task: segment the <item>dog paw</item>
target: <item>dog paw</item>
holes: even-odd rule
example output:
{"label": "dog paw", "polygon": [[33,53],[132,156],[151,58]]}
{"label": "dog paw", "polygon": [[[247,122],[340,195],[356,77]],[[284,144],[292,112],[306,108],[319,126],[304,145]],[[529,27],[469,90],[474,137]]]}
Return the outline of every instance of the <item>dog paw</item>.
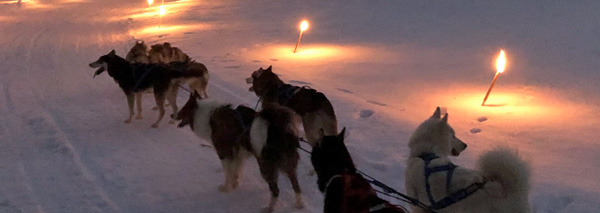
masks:
{"label": "dog paw", "polygon": [[268,207],[264,207],[261,212],[264,213],[271,213],[275,210],[272,208]]}
{"label": "dog paw", "polygon": [[153,128],[157,128],[158,126],[158,124],[154,123],[156,124],[152,124],[151,127]]}
{"label": "dog paw", "polygon": [[151,109],[154,110],[158,110],[158,106],[155,106]]}
{"label": "dog paw", "polygon": [[239,185],[239,181],[234,181],[233,185],[232,183],[232,188],[234,189],[238,188],[240,184]]}
{"label": "dog paw", "polygon": [[128,124],[131,123],[131,119],[128,119],[123,122]]}
{"label": "dog paw", "polygon": [[297,202],[294,207],[297,209],[303,209],[305,206],[304,202]]}
{"label": "dog paw", "polygon": [[175,120],[171,120],[167,123],[172,124],[176,123],[175,122]]}
{"label": "dog paw", "polygon": [[138,120],[143,118],[142,115],[139,115],[135,117],[137,120],[138,118]]}
{"label": "dog paw", "polygon": [[223,184],[224,185],[219,185],[218,188],[219,191],[224,192],[225,192],[225,193],[230,191],[231,190],[227,185]]}

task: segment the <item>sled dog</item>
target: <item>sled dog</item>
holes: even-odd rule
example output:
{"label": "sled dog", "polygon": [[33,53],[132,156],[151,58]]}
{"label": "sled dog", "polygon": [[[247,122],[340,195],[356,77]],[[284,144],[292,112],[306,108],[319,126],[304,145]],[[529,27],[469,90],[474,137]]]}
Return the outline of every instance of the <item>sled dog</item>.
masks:
{"label": "sled dog", "polygon": [[[141,114],[142,110],[140,97],[142,92],[149,89],[153,89],[153,91],[156,103],[159,108],[159,116],[156,122],[151,125],[154,128],[158,127],[158,123],[162,120],[165,111],[163,105],[166,98],[169,102],[173,102],[174,96],[168,95],[169,88],[171,87],[171,79],[180,78],[186,78],[193,77],[197,74],[193,73],[181,72],[167,66],[158,64],[131,63],[125,59],[119,56],[113,50],[109,53],[102,56],[97,60],[88,65],[92,68],[99,68],[94,74],[94,77],[106,71],[116,82],[126,95],[129,109],[129,116],[124,123],[130,123],[134,113],[133,107],[134,103],[134,99],[137,99],[137,106],[138,114],[135,119],[142,119]],[[178,109],[173,108],[174,112]]]}
{"label": "sled dog", "polygon": [[126,60],[132,63],[150,63],[149,57],[148,54],[148,49],[146,45],[143,40],[137,40],[136,43],[130,50],[126,57]]}
{"label": "sled dog", "polygon": [[251,156],[252,150],[250,143],[250,127],[256,113],[253,109],[240,105],[234,109],[230,104],[225,104],[202,98],[197,92],[193,92],[186,103],[174,118],[181,121],[178,125],[179,128],[189,125],[191,129],[198,137],[211,142],[214,147],[221,162],[225,176],[225,180],[223,184],[219,186],[219,190],[223,192],[227,192],[238,187],[240,174],[243,163],[246,158]]}
{"label": "sled dog", "polygon": [[171,62],[186,62],[191,60],[187,54],[186,54],[180,49],[176,47],[172,47],[169,42],[164,42],[163,45],[159,44],[152,45],[148,53],[150,62],[153,63],[161,63],[165,64]]}
{"label": "sled dog", "polygon": [[295,114],[289,109],[276,104],[265,105],[254,120],[250,132],[251,144],[253,149],[263,178],[268,184],[271,194],[271,198],[268,207],[265,208],[265,212],[273,212],[279,196],[278,180],[279,170],[286,174],[291,182],[293,189],[296,194],[296,200],[295,207],[300,210],[304,205],[301,195],[301,191],[297,177],[297,167],[299,159],[299,155],[297,150],[299,146],[298,130],[294,122]]}
{"label": "sled dog", "polygon": [[[505,147],[499,147],[485,153],[478,159],[476,170],[466,168],[452,164],[449,158],[450,154],[456,156],[468,146],[455,136],[455,132],[448,123],[448,113],[442,117],[439,106],[432,116],[417,127],[409,141],[410,154],[405,173],[405,187],[408,195],[430,205],[433,210],[441,212],[530,212],[528,200],[530,171],[529,166],[518,154],[515,150]],[[413,212],[427,212],[424,210],[413,206]]]}
{"label": "sled dog", "polygon": [[317,184],[320,191],[325,194],[324,203],[324,213],[343,213],[376,212],[380,213],[389,212],[405,212],[401,209],[378,197],[376,193],[369,183],[364,179],[362,175],[358,174],[352,159],[344,143],[344,138],[345,128],[337,135],[326,136],[320,130],[320,139],[312,149],[311,157],[311,161],[317,175]]}
{"label": "sled dog", "polygon": [[252,84],[249,90],[254,92],[258,97],[262,99],[263,106],[267,104],[277,103],[283,106],[289,107],[301,117],[307,141],[313,147],[317,141],[320,129],[323,129],[326,135],[333,135],[337,134],[337,119],[333,107],[331,103],[324,94],[308,87],[303,87],[293,86],[289,84],[285,84],[276,74],[272,72],[272,68],[270,65],[265,71],[262,67],[252,73],[250,77],[246,79],[247,84]]}
{"label": "sled dog", "polygon": [[283,171],[289,178],[296,193],[296,208],[304,208],[296,173],[296,169],[299,158],[297,151],[299,145],[296,126],[292,123],[293,115],[289,109],[278,106],[267,107],[256,114],[250,107],[238,106],[235,110],[229,105],[202,98],[198,93],[194,92],[174,119],[181,120],[178,127],[189,125],[195,134],[201,138],[212,142],[221,161],[225,175],[225,183],[219,186],[220,191],[227,192],[239,186],[239,178],[244,159],[252,155],[256,157],[261,175],[268,184],[271,192],[271,199],[269,205],[264,211],[273,212],[280,191],[277,183],[279,171]]}

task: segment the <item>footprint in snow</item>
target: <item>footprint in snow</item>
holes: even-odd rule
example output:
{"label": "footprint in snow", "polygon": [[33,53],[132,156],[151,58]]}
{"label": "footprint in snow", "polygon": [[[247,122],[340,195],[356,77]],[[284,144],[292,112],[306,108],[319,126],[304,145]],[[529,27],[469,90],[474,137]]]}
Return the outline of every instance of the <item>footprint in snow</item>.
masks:
{"label": "footprint in snow", "polygon": [[184,35],[187,35],[194,34],[194,32],[184,32]]}
{"label": "footprint in snow", "polygon": [[484,116],[480,117],[476,120],[479,122],[482,122],[487,121],[488,118],[486,117],[482,117]]}
{"label": "footprint in snow", "polygon": [[312,85],[312,84],[307,82],[296,80],[291,80],[290,83],[297,84]]}
{"label": "footprint in snow", "polygon": [[170,35],[171,34],[162,34],[157,36],[158,38],[162,38]]}
{"label": "footprint in snow", "polygon": [[373,164],[372,167],[373,168],[376,170],[381,171],[379,172],[384,172],[388,170],[388,165],[382,164],[380,163],[376,163],[378,164]]}
{"label": "footprint in snow", "polygon": [[338,90],[349,94],[353,94],[353,92],[349,90],[340,88],[335,88]]}
{"label": "footprint in snow", "polygon": [[388,105],[375,101],[371,100],[367,100],[367,102],[375,105],[383,106],[387,106]]}
{"label": "footprint in snow", "polygon": [[473,134],[476,134],[481,132],[482,130],[479,128],[473,128],[469,131]]}
{"label": "footprint in snow", "polygon": [[271,61],[280,61],[278,59],[274,58],[270,58]]}
{"label": "footprint in snow", "polygon": [[238,69],[242,67],[238,65],[236,66],[226,66],[223,68],[234,69]]}
{"label": "footprint in snow", "polygon": [[359,117],[362,118],[366,118],[371,117],[374,113],[374,111],[370,110],[361,110],[359,113]]}
{"label": "footprint in snow", "polygon": [[256,63],[260,63],[262,61],[258,60],[252,60],[252,62]]}

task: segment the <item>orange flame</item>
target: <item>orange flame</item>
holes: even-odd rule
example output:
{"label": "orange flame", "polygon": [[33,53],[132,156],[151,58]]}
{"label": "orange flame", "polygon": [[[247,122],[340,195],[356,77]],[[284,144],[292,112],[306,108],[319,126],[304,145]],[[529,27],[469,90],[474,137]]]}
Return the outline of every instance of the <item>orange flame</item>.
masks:
{"label": "orange flame", "polygon": [[501,50],[501,51],[498,58],[496,62],[496,65],[497,73],[502,73],[505,69],[506,61],[505,54],[503,50]]}
{"label": "orange flame", "polygon": [[305,19],[303,22],[302,20],[300,27],[301,31],[305,31],[308,27],[308,23]]}
{"label": "orange flame", "polygon": [[148,0],[149,7],[150,6],[153,4],[154,0]]}
{"label": "orange flame", "polygon": [[165,14],[166,12],[164,6],[161,5],[159,10],[160,16],[166,15]]}

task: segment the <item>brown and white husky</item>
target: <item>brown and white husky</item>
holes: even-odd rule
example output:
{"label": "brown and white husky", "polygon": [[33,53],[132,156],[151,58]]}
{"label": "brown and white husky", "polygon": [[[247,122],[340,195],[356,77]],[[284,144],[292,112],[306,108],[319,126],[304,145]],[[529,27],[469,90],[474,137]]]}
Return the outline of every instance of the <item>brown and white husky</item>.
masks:
{"label": "brown and white husky", "polygon": [[181,120],[177,127],[182,127],[189,125],[192,131],[199,137],[212,143],[222,164],[225,177],[224,184],[219,186],[219,190],[223,192],[227,192],[238,187],[241,168],[243,164],[244,159],[251,156],[252,150],[249,137],[250,127],[256,113],[253,109],[241,105],[234,109],[230,104],[221,103],[211,100],[203,99],[197,92],[193,92],[190,96],[187,102],[178,113],[174,119]]}
{"label": "brown and white husky", "polygon": [[303,204],[300,187],[297,179],[296,170],[299,158],[297,150],[299,144],[296,127],[293,122],[293,112],[286,108],[279,106],[270,106],[257,113],[250,108],[243,106],[238,106],[235,110],[228,104],[219,103],[211,100],[204,99],[197,93],[193,93],[174,119],[181,120],[179,127],[188,125],[197,136],[211,142],[215,148],[222,164],[225,176],[225,183],[219,186],[220,191],[226,192],[238,187],[241,168],[245,159],[253,154],[256,158],[262,176],[268,184],[271,192],[271,199],[269,205],[264,211],[273,212],[279,194],[279,190],[277,181],[279,172],[284,172],[289,178],[296,193],[296,208],[303,208]]}

